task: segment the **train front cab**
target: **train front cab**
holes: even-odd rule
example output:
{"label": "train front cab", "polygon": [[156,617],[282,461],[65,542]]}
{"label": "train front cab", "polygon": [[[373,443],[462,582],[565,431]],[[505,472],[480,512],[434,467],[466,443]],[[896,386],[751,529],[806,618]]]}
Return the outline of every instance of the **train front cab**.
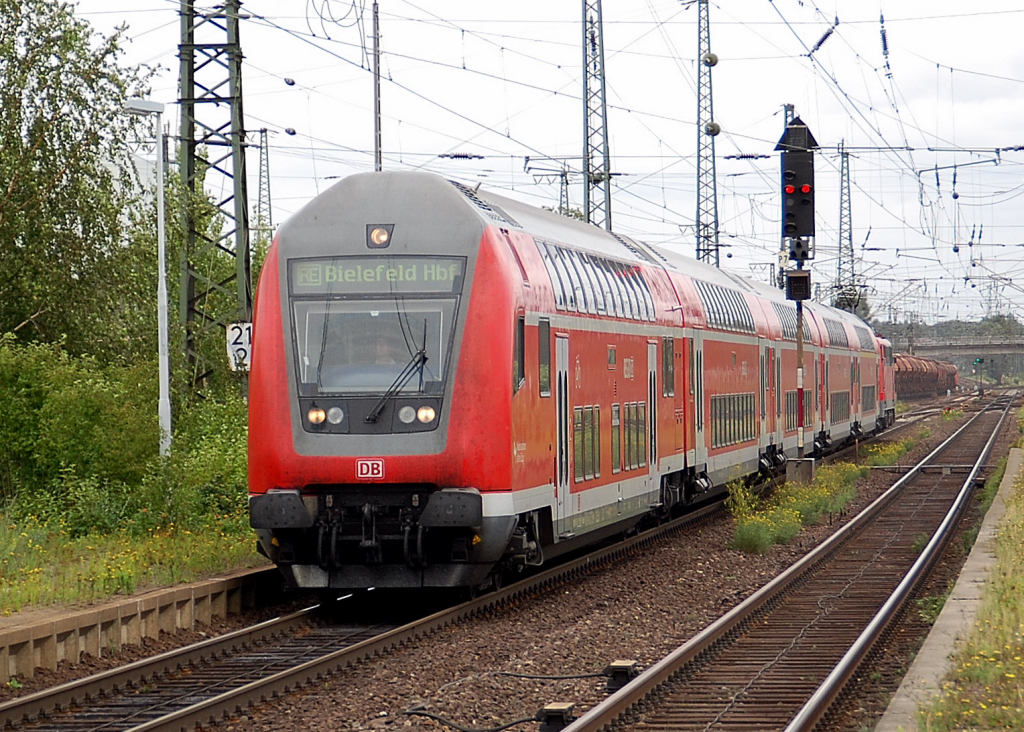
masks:
{"label": "train front cab", "polygon": [[463,195],[447,182],[430,175],[431,182],[385,175],[351,177],[314,201],[282,228],[261,277],[255,312],[256,334],[250,393],[250,521],[264,550],[294,586],[316,588],[463,586],[481,583],[505,551],[517,522],[501,492],[509,490],[511,469],[509,409],[514,319],[513,290],[485,223],[465,207]]}

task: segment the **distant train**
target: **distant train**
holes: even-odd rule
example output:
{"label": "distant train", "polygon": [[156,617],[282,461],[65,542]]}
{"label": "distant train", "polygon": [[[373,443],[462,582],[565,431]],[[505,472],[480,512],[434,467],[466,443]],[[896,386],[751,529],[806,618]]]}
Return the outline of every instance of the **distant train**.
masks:
{"label": "distant train", "polygon": [[[355,174],[314,199],[283,225],[266,259],[256,298],[249,427],[250,517],[261,547],[294,586],[309,588],[410,587],[478,587],[499,581],[502,572],[543,564],[554,557],[724,490],[730,480],[779,469],[797,450],[796,308],[776,289],[653,246],[425,172]],[[807,302],[803,330],[805,349],[804,436],[808,455],[891,424],[896,414],[892,347],[852,314]]]}
{"label": "distant train", "polygon": [[958,385],[958,371],[956,366],[949,362],[902,354],[897,354],[895,358],[895,384],[897,397],[906,399],[931,397],[955,391]]}

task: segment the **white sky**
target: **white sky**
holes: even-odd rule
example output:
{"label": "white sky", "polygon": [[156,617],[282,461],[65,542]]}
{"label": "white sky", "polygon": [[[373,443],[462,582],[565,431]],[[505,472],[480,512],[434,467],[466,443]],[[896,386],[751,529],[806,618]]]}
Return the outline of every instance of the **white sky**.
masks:
{"label": "white sky", "polygon": [[[854,249],[875,313],[881,317],[912,315],[929,322],[1009,311],[1024,320],[1024,151],[1002,150],[1024,144],[1024,8],[1018,0],[988,0],[982,3],[924,0],[739,0],[710,6],[712,49],[721,59],[713,71],[715,120],[724,128],[716,143],[722,266],[763,280],[779,249],[779,158],[773,151],[784,127],[783,103],[792,103],[822,147],[816,161],[817,257],[812,266],[814,281],[826,286],[836,277],[839,206],[838,142],[850,149]],[[427,169],[540,205],[558,205],[558,187],[524,170],[525,158],[568,156],[577,171],[582,148],[581,2],[522,0],[512,3],[441,0],[379,0],[383,58],[382,100],[384,169]],[[276,225],[338,178],[373,168],[372,80],[363,43],[369,43],[371,4],[339,0],[244,0],[242,28],[244,108],[248,130],[270,129],[271,193]],[[612,166],[616,177],[612,208],[615,230],[694,255],[697,7],[674,0],[604,0],[605,40]],[[173,106],[177,99],[178,0],[76,0],[77,12],[105,34],[121,23],[129,25],[126,62],[162,66],[152,97]],[[254,148],[248,161],[250,205],[256,206],[258,157]],[[582,184],[577,176],[569,191],[573,204],[582,205]],[[811,58],[807,53],[838,18],[839,25]],[[483,159],[455,160],[438,157],[455,152],[482,155]],[[889,66],[882,52],[880,16],[884,16]],[[729,159],[736,154],[771,155],[766,159]]]}

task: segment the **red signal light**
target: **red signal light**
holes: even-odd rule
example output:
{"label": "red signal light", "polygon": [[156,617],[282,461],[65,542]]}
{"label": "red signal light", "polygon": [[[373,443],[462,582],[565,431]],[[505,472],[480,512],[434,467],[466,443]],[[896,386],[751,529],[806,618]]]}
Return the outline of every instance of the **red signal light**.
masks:
{"label": "red signal light", "polygon": [[805,183],[801,187],[801,193],[806,194],[810,193],[812,189],[810,185]]}
{"label": "red signal light", "polygon": [[794,186],[790,184],[788,184],[784,187],[784,191],[787,195],[791,195],[796,192],[794,191],[796,190]]}

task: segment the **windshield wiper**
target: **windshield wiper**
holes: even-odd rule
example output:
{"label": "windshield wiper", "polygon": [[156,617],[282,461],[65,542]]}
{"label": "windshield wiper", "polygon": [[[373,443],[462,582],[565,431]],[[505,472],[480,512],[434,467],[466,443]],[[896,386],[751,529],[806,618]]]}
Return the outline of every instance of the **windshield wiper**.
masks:
{"label": "windshield wiper", "polygon": [[388,388],[373,408],[364,418],[364,423],[376,423],[388,400],[400,391],[414,374],[418,372],[422,375],[423,367],[428,359],[425,348],[417,351]]}

